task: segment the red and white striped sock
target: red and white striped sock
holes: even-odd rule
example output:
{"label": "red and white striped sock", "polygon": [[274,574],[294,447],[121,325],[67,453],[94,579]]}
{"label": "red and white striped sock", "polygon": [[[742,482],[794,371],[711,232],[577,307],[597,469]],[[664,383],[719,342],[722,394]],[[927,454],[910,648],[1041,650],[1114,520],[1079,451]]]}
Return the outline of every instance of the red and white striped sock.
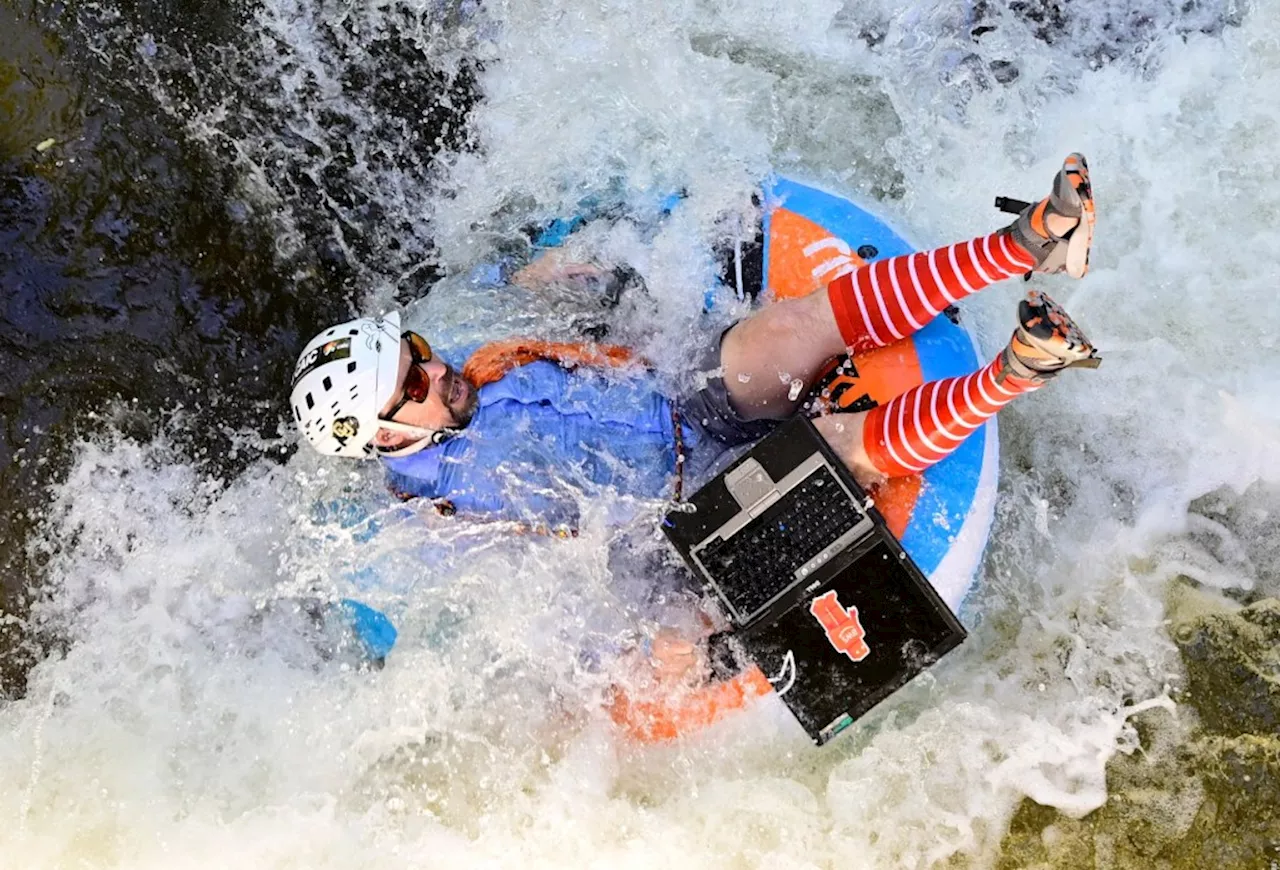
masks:
{"label": "red and white striped sock", "polygon": [[1038,389],[1045,381],[1034,381],[1007,374],[1002,382],[998,378],[1004,366],[1003,353],[981,370],[966,376],[932,381],[913,388],[868,412],[863,428],[863,445],[873,465],[888,477],[900,477],[919,472],[945,458],[988,419],[1019,395]]}
{"label": "red and white striped sock", "polygon": [[1035,266],[1035,258],[1006,233],[997,233],[930,251],[894,257],[868,264],[832,282],[828,287],[828,294],[842,338],[851,352],[855,353],[889,345],[921,329],[947,306],[998,281],[1027,272]]}

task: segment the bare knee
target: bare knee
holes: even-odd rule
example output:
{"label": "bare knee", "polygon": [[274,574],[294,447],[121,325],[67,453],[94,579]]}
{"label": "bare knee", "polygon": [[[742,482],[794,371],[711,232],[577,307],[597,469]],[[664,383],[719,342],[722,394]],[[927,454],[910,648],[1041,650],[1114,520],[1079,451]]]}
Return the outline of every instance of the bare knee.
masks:
{"label": "bare knee", "polygon": [[845,350],[833,323],[825,292],[777,302],[733,326],[725,336],[721,349],[721,359],[727,391],[735,408],[748,419],[779,419],[793,413],[827,361]]}

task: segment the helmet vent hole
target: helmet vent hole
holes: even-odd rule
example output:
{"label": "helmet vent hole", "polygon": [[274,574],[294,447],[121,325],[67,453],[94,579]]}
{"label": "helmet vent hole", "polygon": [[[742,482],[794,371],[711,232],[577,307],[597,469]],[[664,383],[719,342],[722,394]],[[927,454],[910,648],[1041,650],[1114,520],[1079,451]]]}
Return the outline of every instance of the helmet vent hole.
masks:
{"label": "helmet vent hole", "polygon": [[315,402],[313,397],[311,393],[306,393],[305,400],[308,410],[312,410],[315,406]]}
{"label": "helmet vent hole", "polygon": [[322,384],[326,392],[332,389],[332,381],[330,377],[327,376],[323,378]]}
{"label": "helmet vent hole", "polygon": [[292,407],[295,413],[296,420],[300,423],[302,419],[302,415],[299,408],[296,404]]}
{"label": "helmet vent hole", "polygon": [[349,335],[354,337],[358,335],[360,330],[353,328],[349,330]]}
{"label": "helmet vent hole", "polygon": [[357,363],[354,361],[349,361],[347,368],[347,373],[351,374],[355,372],[357,368]]}

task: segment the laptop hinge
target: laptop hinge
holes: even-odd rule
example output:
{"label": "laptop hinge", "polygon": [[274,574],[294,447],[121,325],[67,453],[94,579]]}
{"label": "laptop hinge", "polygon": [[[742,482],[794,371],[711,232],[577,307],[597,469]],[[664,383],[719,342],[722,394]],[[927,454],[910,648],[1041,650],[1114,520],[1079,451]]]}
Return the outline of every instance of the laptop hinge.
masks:
{"label": "laptop hinge", "polygon": [[797,582],[746,625],[741,626],[740,631],[748,635],[755,629],[769,626],[798,603],[844,573],[876,546],[880,539],[873,526],[869,533],[829,559],[807,578],[808,582]]}
{"label": "laptop hinge", "polygon": [[757,460],[749,457],[725,476],[725,485],[741,509],[750,512],[752,516],[757,516],[767,505],[761,506],[767,499],[770,504],[777,500],[780,494],[773,480]]}

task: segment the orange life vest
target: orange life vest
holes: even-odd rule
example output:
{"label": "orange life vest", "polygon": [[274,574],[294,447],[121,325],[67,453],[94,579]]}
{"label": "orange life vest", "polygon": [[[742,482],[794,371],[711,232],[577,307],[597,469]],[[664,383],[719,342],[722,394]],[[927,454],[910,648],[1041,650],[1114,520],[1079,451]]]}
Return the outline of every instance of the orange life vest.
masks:
{"label": "orange life vest", "polygon": [[479,387],[495,382],[513,369],[537,361],[549,361],[558,363],[566,368],[585,366],[600,368],[620,368],[634,364],[644,364],[630,349],[617,345],[580,342],[554,342],[531,339],[511,339],[487,343],[476,350],[463,366],[462,375],[474,386]]}

